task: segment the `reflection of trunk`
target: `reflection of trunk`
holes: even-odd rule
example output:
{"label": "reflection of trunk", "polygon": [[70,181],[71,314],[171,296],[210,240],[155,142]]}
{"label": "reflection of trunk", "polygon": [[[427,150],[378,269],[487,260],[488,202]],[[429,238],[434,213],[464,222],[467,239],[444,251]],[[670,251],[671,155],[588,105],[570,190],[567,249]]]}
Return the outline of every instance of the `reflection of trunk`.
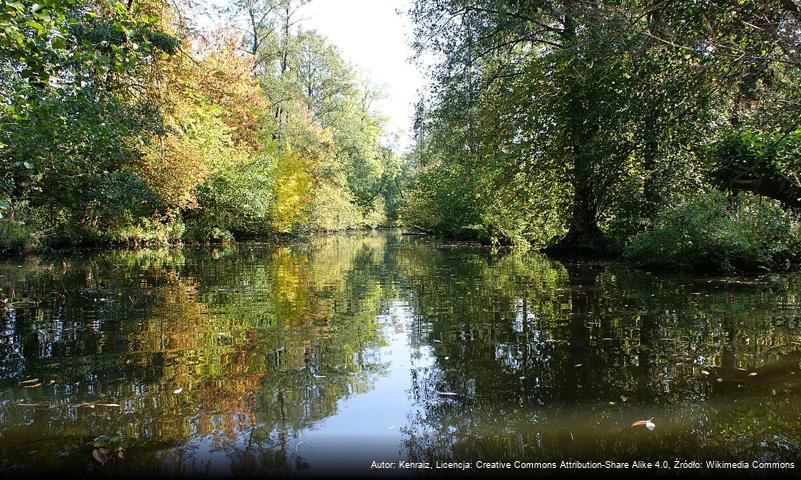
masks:
{"label": "reflection of trunk", "polygon": [[742,370],[734,366],[733,358],[727,356],[731,350],[723,352],[725,357],[722,362],[722,366],[710,368],[711,373],[704,379],[711,385],[713,393],[718,395],[737,394],[747,394],[751,390],[742,388],[743,385],[752,385],[764,390],[771,385],[778,385],[794,378],[801,356],[801,350],[794,351],[780,357],[776,361],[758,368]]}
{"label": "reflection of trunk", "polygon": [[592,271],[578,270],[572,266],[568,268],[569,278],[569,287],[572,291],[571,298],[571,316],[569,326],[569,348],[565,387],[566,401],[580,402],[582,397],[579,387],[579,377],[591,360],[588,356],[589,340],[589,331],[586,324],[588,319],[592,314],[595,301],[594,294],[595,277]]}
{"label": "reflection of trunk", "polygon": [[658,328],[658,316],[654,313],[655,307],[651,306],[646,313],[642,315],[639,333],[639,345],[637,353],[638,361],[638,366],[636,370],[637,380],[635,396],[641,399],[647,398],[651,393],[650,384],[655,372],[652,372],[652,364],[651,360],[654,347],[654,340],[657,336]]}
{"label": "reflection of trunk", "polygon": [[733,346],[736,341],[736,333],[737,329],[733,322],[734,321],[729,318],[723,320],[723,329],[727,336],[727,340],[722,349],[720,366],[725,369],[737,368],[736,357]]}

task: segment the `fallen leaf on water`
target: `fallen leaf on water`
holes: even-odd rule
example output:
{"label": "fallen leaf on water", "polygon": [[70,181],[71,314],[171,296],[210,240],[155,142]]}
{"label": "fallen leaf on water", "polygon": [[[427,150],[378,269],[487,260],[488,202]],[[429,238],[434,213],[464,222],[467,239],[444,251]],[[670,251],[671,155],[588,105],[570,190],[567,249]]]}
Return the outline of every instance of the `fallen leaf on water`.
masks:
{"label": "fallen leaf on water", "polygon": [[435,391],[435,392],[437,395],[450,397],[454,396],[458,396],[458,394],[453,392],[439,391]]}
{"label": "fallen leaf on water", "polygon": [[654,417],[650,418],[651,419],[637,421],[632,424],[632,427],[645,427],[650,431],[654,430],[655,426],[656,425],[652,422],[653,418]]}
{"label": "fallen leaf on water", "polygon": [[101,447],[93,450],[92,454],[93,458],[97,461],[103,466],[108,460],[108,450]]}
{"label": "fallen leaf on water", "polygon": [[719,383],[722,383],[724,381],[722,377],[721,379],[720,377],[715,380]]}
{"label": "fallen leaf on water", "polygon": [[39,381],[38,377],[33,379],[30,379],[22,381],[19,382],[20,385],[23,385],[35,383]]}
{"label": "fallen leaf on water", "polygon": [[750,374],[749,372],[749,377],[753,377],[758,375],[758,373],[756,372],[751,372]]}
{"label": "fallen leaf on water", "polygon": [[183,388],[181,387],[177,389],[172,393],[176,394],[180,394],[183,390]]}
{"label": "fallen leaf on water", "polygon": [[580,367],[584,364],[581,363],[579,363],[573,366],[576,368]]}
{"label": "fallen leaf on water", "polygon": [[710,372],[706,370],[702,370],[701,373],[704,375],[710,375]]}
{"label": "fallen leaf on water", "polygon": [[614,405],[617,403],[613,401],[609,401],[608,404],[610,405]]}

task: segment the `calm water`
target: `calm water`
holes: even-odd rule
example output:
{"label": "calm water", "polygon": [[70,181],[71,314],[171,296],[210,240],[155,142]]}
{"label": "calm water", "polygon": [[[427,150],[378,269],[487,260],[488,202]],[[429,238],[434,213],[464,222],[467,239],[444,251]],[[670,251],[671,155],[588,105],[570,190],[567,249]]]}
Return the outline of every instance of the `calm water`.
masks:
{"label": "calm water", "polygon": [[[0,418],[0,467],[18,475],[54,472],[244,475],[277,472],[367,471],[372,461],[519,460],[525,461],[697,459],[798,462],[801,457],[801,352],[801,278],[792,275],[733,279],[651,274],[617,265],[559,263],[536,254],[493,255],[486,251],[448,245],[432,239],[385,234],[324,237],[288,247],[248,244],[229,248],[114,251],[0,263]],[[654,430],[632,427],[632,422],[653,418]]]}

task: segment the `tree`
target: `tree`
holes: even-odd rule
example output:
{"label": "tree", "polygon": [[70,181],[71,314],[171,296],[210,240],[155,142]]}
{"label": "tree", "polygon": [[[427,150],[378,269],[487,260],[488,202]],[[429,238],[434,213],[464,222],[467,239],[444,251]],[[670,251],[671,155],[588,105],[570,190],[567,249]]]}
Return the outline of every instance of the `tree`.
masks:
{"label": "tree", "polygon": [[[418,124],[426,126],[418,148],[420,161],[415,200],[421,200],[433,230],[499,241],[547,243],[552,252],[595,255],[612,253],[639,231],[649,228],[671,193],[689,192],[706,183],[709,145],[729,127],[770,130],[772,138],[786,140],[798,126],[792,113],[798,105],[797,89],[790,86],[799,77],[797,51],[792,45],[799,34],[798,15],[792,4],[717,1],[713,2],[602,1],[582,2],[571,0],[517,2],[458,0],[438,1],[418,0],[409,12],[416,26],[415,49],[434,53],[433,90]],[[552,232],[555,238],[543,239],[534,229]],[[791,174],[782,181],[793,183]]]}

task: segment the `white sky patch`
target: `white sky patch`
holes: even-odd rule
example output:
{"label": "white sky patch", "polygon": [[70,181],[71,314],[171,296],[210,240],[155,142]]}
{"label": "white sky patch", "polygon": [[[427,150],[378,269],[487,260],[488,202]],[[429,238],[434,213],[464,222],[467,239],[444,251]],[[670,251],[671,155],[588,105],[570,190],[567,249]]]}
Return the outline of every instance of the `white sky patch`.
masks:
{"label": "white sky patch", "polygon": [[339,47],[344,58],[358,68],[375,84],[380,85],[386,96],[378,107],[389,118],[388,131],[400,134],[400,148],[411,146],[411,130],[414,108],[418,93],[425,83],[424,75],[410,61],[412,51],[409,45],[412,38],[412,24],[406,13],[411,4],[410,0],[314,0],[302,9],[302,26],[307,29],[313,29],[325,36],[335,45]]}

